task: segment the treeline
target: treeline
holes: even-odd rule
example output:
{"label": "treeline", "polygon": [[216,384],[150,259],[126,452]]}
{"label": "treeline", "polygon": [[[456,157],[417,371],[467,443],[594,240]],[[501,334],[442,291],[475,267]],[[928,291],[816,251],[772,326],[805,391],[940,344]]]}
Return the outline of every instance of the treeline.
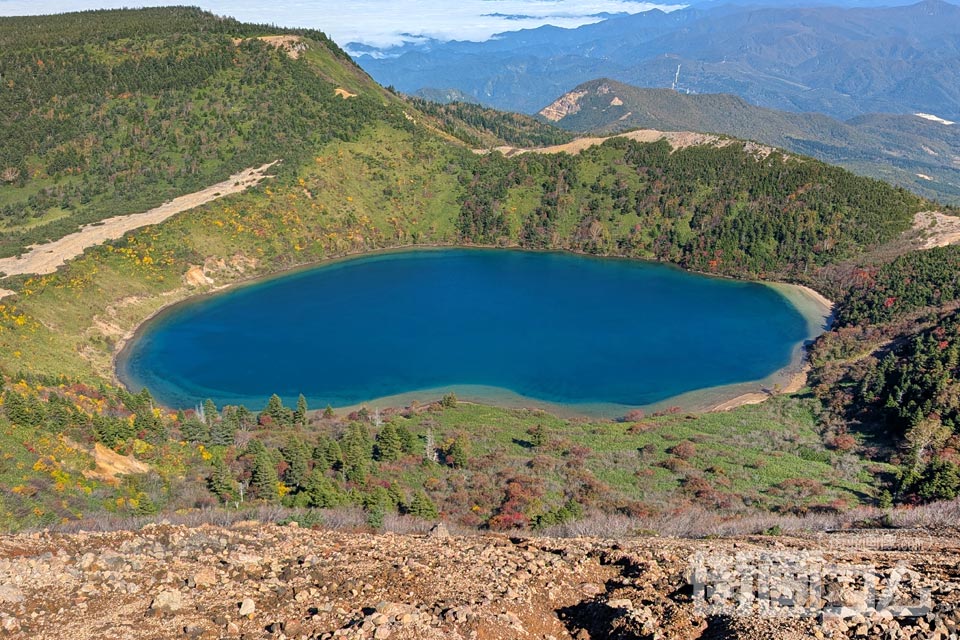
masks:
{"label": "treeline", "polygon": [[[474,104],[459,102],[443,104],[415,97],[406,97],[408,101],[421,112],[437,119],[442,130],[475,148],[481,148],[505,144],[520,147],[539,147],[562,144],[574,140],[574,134],[522,114],[504,112]],[[484,136],[484,132],[491,135]]]}
{"label": "treeline", "polygon": [[[27,244],[59,237],[81,225],[114,215],[142,211],[176,195],[208,186],[241,169],[282,158],[291,173],[318,146],[332,140],[351,140],[370,122],[387,120],[399,128],[412,128],[397,107],[384,106],[382,96],[362,94],[348,100],[335,95],[335,86],[303,55],[296,61],[271,45],[246,36],[281,32],[276,29],[224,20],[198,10],[177,8],[134,11],[89,12],[52,17],[0,19],[0,72],[5,88],[0,94],[0,124],[5,134],[0,153],[0,255],[10,255]],[[319,32],[282,31],[305,36],[307,48],[323,49],[322,57],[343,54]],[[68,35],[82,32],[82,40]]]}
{"label": "treeline", "polygon": [[458,227],[462,241],[490,244],[518,242],[521,246],[572,249],[592,253],[651,258],[677,263],[696,270],[751,277],[803,277],[809,270],[856,255],[865,249],[890,240],[907,229],[922,200],[902,190],[811,160],[785,157],[776,153],[761,157],[738,142],[722,146],[696,146],[673,151],[666,141],[646,144],[617,138],[573,156],[526,154],[511,158],[492,153],[475,159],[464,180]]}

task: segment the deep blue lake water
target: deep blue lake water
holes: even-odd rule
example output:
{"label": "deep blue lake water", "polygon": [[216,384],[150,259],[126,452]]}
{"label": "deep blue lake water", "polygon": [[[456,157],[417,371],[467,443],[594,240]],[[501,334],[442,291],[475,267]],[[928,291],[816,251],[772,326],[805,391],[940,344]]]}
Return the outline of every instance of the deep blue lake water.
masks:
{"label": "deep blue lake water", "polygon": [[177,306],[150,322],[118,361],[119,377],[134,390],[146,385],[158,400],[171,407],[190,407],[209,397],[219,404],[242,404],[259,409],[273,392],[292,403],[303,392],[312,408],[354,405],[387,396],[431,389],[421,400],[437,398],[436,389],[457,389],[463,398],[476,389],[501,390],[543,402],[574,406],[603,405],[646,406],[692,390],[762,379],[789,363],[798,344],[810,336],[803,315],[781,293],[764,285],[693,275],[671,267],[634,261],[590,258],[565,254],[494,250],[451,249],[388,253],[347,260],[286,275]]}

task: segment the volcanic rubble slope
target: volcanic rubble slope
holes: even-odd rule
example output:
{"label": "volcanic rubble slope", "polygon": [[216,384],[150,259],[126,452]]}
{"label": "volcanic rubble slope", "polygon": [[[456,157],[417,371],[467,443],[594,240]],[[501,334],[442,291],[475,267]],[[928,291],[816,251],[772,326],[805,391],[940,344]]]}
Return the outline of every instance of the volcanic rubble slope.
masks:
{"label": "volcanic rubble slope", "polygon": [[[699,540],[643,538],[616,541],[587,538],[514,538],[493,535],[449,536],[441,526],[426,536],[337,532],[245,522],[222,528],[206,525],[194,528],[152,523],[137,531],[66,534],[43,532],[0,538],[0,635],[24,638],[332,638],[717,638],[887,637],[894,638],[957,638],[960,621],[960,536],[946,535],[843,533],[805,539],[781,537]],[[750,612],[732,616],[728,605],[744,580],[763,593]],[[721,611],[710,615],[689,581],[696,574],[718,587],[713,596]],[[836,616],[771,616],[772,611],[786,612],[789,600],[804,601],[805,610],[838,612]],[[817,576],[817,590],[770,577],[791,574]],[[874,599],[862,584],[863,576],[879,576]],[[713,570],[692,572],[691,565]]]}

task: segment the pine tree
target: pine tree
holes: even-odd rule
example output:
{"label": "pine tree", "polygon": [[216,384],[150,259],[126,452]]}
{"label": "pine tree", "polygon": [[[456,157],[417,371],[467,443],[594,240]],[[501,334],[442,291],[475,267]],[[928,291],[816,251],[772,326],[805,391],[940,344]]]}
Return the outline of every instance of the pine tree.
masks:
{"label": "pine tree", "polygon": [[274,393],[269,399],[267,405],[259,415],[258,420],[261,424],[270,423],[280,426],[290,425],[291,411],[283,405],[281,398]]}
{"label": "pine tree", "polygon": [[231,445],[234,441],[235,435],[239,427],[238,415],[236,411],[231,409],[225,408],[220,420],[214,423],[210,429],[210,436],[211,444],[216,445]]}
{"label": "pine tree", "polygon": [[537,425],[528,429],[527,433],[530,437],[530,442],[533,447],[542,447],[547,441],[547,434],[545,429],[542,424],[537,424]]}
{"label": "pine tree", "polygon": [[194,442],[204,444],[210,444],[210,428],[195,416],[191,416],[182,423],[180,429],[183,440],[190,442]]}
{"label": "pine tree", "polygon": [[447,465],[457,468],[466,468],[469,458],[469,442],[464,435],[460,434],[444,446],[444,460]]}
{"label": "pine tree", "polygon": [[320,470],[315,468],[308,476],[304,488],[304,492],[308,497],[308,506],[319,508],[332,508],[338,506],[343,503],[343,496],[332,480],[326,477]]}
{"label": "pine tree", "polygon": [[436,506],[423,490],[418,490],[415,494],[409,506],[409,513],[417,517],[427,520],[436,520],[439,516]]}
{"label": "pine tree", "polygon": [[284,480],[289,486],[296,487],[301,487],[307,477],[310,454],[310,450],[304,441],[298,437],[291,437],[286,445],[282,450],[283,459],[287,462],[288,467],[284,475]]}
{"label": "pine tree", "polygon": [[212,472],[208,479],[208,485],[211,491],[224,503],[236,500],[236,482],[232,473],[222,457],[218,456],[213,459],[213,467]]}
{"label": "pine tree", "polygon": [[398,435],[402,443],[402,449],[404,454],[416,454],[420,445],[419,440],[416,435],[411,432],[405,425],[401,423],[395,427]]}
{"label": "pine tree", "polygon": [[395,461],[401,458],[403,453],[403,443],[395,427],[391,423],[387,423],[381,430],[377,436],[376,445],[376,449],[377,459],[381,461]]}
{"label": "pine tree", "polygon": [[294,413],[294,423],[300,427],[306,426],[308,407],[306,399],[304,395],[300,393],[297,403],[297,407]]}
{"label": "pine tree", "polygon": [[340,444],[334,440],[330,440],[325,456],[325,457],[330,469],[337,470],[342,469],[344,462],[344,456]]}
{"label": "pine tree", "polygon": [[271,501],[275,501],[278,497],[278,490],[279,480],[276,465],[268,451],[264,449],[257,453],[254,459],[251,475],[251,487],[254,493],[258,498]]}
{"label": "pine tree", "polygon": [[342,441],[341,446],[343,452],[344,470],[347,480],[361,484],[365,482],[372,454],[372,448],[369,435],[364,424],[353,422],[350,426]]}
{"label": "pine tree", "polygon": [[206,425],[210,428],[219,418],[219,414],[216,405],[211,399],[207,399],[204,403],[203,408],[203,412]]}
{"label": "pine tree", "polygon": [[29,426],[30,418],[26,403],[21,395],[12,391],[8,390],[3,393],[3,411],[12,423],[19,426]]}

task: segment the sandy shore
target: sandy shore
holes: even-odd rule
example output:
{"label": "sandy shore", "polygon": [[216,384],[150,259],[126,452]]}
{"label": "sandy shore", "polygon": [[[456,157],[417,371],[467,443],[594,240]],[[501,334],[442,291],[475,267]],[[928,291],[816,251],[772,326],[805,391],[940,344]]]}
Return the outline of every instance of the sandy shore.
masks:
{"label": "sandy shore", "polygon": [[806,386],[810,367],[808,363],[804,363],[800,370],[792,374],[784,385],[777,389],[761,392],[753,392],[740,395],[718,404],[712,408],[710,412],[723,412],[747,405],[759,404],[776,395],[797,393]]}
{"label": "sandy shore", "polygon": [[228,195],[241,192],[267,178],[266,172],[276,161],[257,168],[250,168],[233,175],[228,179],[199,191],[179,197],[143,213],[112,217],[93,224],[84,226],[81,230],[50,243],[32,246],[28,252],[22,255],[0,259],[0,272],[8,276],[26,274],[46,274],[54,272],[67,261],[80,255],[87,249],[109,240],[120,238],[127,233],[145,226],[158,224],[177,214],[202,205]]}
{"label": "sandy shore", "polygon": [[[795,363],[771,377],[772,383],[765,384],[763,390],[744,393],[719,403],[712,407],[709,411],[728,411],[741,406],[761,403],[775,395],[796,393],[805,387],[810,369],[805,352],[800,352],[800,366]],[[817,291],[807,286],[781,283],[770,283],[770,285],[782,293],[806,318],[812,336],[817,335],[829,326],[832,318],[834,303]]]}

